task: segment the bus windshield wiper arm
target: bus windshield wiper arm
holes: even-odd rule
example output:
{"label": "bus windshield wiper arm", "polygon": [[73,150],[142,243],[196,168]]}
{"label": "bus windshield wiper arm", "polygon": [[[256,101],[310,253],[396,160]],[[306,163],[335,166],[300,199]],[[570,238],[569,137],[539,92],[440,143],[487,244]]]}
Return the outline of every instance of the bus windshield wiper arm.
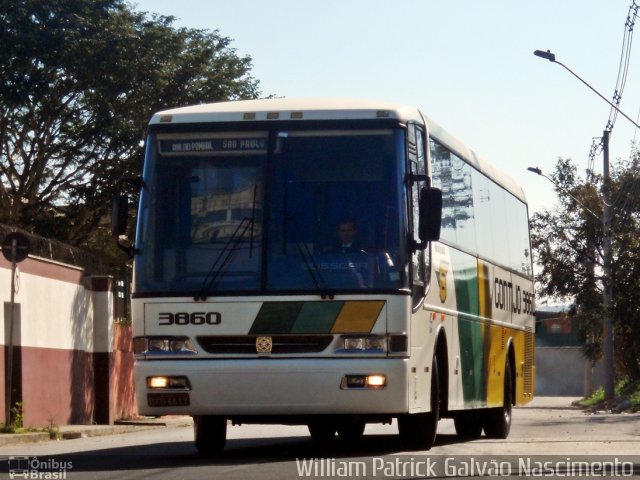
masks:
{"label": "bus windshield wiper arm", "polygon": [[197,301],[199,300],[206,301],[207,295],[211,290],[215,284],[224,274],[225,269],[243,238],[249,228],[253,229],[254,218],[249,217],[244,217],[227,241],[222,249],[219,253],[205,279],[198,295],[193,298]]}
{"label": "bus windshield wiper arm", "polygon": [[320,293],[321,299],[333,299],[334,297],[333,293],[329,290],[324,279],[321,274],[314,257],[300,235],[297,225],[293,217],[287,217],[286,222],[291,225],[291,230],[293,238],[300,254],[316,288]]}

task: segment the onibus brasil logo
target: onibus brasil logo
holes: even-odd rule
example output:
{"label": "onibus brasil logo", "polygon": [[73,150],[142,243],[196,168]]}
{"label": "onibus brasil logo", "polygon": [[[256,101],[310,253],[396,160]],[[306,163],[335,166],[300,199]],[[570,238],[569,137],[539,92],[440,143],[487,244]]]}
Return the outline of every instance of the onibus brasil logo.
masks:
{"label": "onibus brasil logo", "polygon": [[61,479],[63,480],[67,478],[67,472],[73,468],[72,462],[68,461],[61,461],[54,459],[41,460],[36,457],[18,456],[10,456],[8,459],[9,479],[21,478],[25,479],[44,480],[50,479],[51,480]]}

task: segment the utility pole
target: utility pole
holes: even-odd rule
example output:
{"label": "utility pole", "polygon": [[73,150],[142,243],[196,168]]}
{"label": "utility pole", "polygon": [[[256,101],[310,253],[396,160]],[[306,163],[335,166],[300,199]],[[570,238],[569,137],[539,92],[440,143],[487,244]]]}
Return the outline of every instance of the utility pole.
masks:
{"label": "utility pole", "polygon": [[610,195],[609,141],[611,130],[605,129],[602,136],[603,152],[603,185],[602,189],[603,207],[602,225],[603,229],[603,271],[604,275],[603,288],[603,357],[605,373],[605,399],[611,399],[615,396],[614,367],[614,340],[613,323],[610,309],[613,297],[613,289],[611,243],[611,229],[612,217]]}
{"label": "utility pole", "polygon": [[[605,128],[602,139],[603,149],[603,187],[602,191],[603,205],[602,225],[603,231],[603,271],[604,275],[603,284],[603,356],[605,376],[605,399],[612,399],[615,393],[614,388],[614,351],[613,322],[610,309],[613,297],[612,292],[612,266],[611,233],[612,214],[611,210],[610,193],[609,150],[609,139],[611,131]],[[563,63],[558,61],[553,53],[549,51],[535,50],[534,55],[560,65],[590,89],[637,128],[640,129],[640,125],[633,120],[588,83]]]}

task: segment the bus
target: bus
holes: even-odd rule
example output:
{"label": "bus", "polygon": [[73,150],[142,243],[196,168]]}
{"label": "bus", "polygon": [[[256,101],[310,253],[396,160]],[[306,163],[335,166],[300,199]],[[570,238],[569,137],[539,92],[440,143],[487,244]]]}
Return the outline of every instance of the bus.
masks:
{"label": "bus", "polygon": [[138,410],[143,415],[192,415],[196,448],[203,454],[218,454],[225,446],[228,424],[277,423],[308,426],[311,437],[319,442],[360,440],[367,423],[396,423],[401,441],[410,449],[429,449],[434,443],[439,418],[453,418],[460,439],[507,438],[513,406],[530,402],[534,389],[534,302],[527,205],[523,190],[510,178],[491,166],[415,107],[376,101],[282,98],[204,104],[158,112],[149,123],[135,240],[126,239],[127,200],[115,201],[113,234],[133,259],[132,316]]}

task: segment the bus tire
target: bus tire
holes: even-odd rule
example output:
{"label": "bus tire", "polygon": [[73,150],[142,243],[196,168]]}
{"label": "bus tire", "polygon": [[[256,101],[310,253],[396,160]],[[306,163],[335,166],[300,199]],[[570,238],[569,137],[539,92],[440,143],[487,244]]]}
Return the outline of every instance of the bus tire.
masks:
{"label": "bus tire", "polygon": [[336,432],[336,427],[334,422],[327,420],[323,421],[315,421],[308,424],[308,428],[313,441],[321,445],[329,445],[334,441]]}
{"label": "bus tire", "polygon": [[431,388],[430,402],[431,404],[431,411],[427,413],[413,414],[406,414],[398,417],[398,426],[400,439],[404,446],[411,449],[420,449],[429,450],[435,442],[440,406],[440,382],[438,364],[437,358],[435,356],[432,363]]}
{"label": "bus tire", "polygon": [[338,436],[340,440],[346,443],[351,443],[358,442],[363,436],[366,425],[364,421],[355,419],[357,420],[346,420],[338,424],[337,429]]}
{"label": "bus tire", "polygon": [[493,439],[506,439],[509,435],[511,423],[513,398],[512,393],[512,374],[511,363],[508,359],[505,366],[504,383],[504,398],[502,407],[487,409],[483,427],[486,437]]}
{"label": "bus tire", "polygon": [[213,456],[218,454],[223,450],[226,443],[227,419],[223,417],[215,416],[194,416],[193,419],[195,444],[196,448],[201,455]]}
{"label": "bus tire", "polygon": [[457,436],[462,440],[474,440],[480,438],[483,430],[483,423],[478,411],[468,411],[457,413],[454,418],[454,424]]}

